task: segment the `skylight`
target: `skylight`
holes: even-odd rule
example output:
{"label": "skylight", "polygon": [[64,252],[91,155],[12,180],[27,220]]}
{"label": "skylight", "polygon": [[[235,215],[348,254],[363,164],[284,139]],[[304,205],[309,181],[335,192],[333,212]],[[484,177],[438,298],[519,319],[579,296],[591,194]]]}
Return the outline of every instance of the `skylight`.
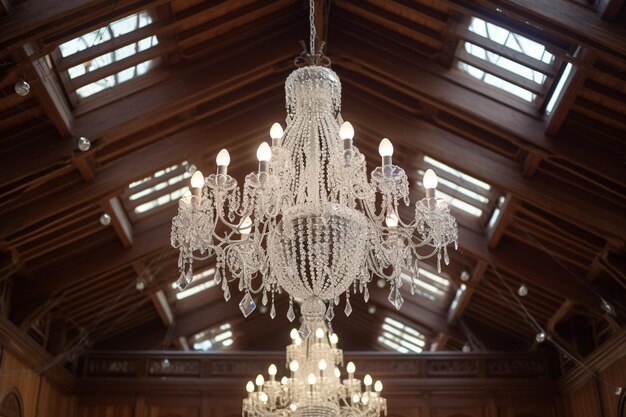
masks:
{"label": "skylight", "polygon": [[[213,276],[215,272],[215,268],[209,268],[201,272],[194,274],[192,283],[196,284],[180,292],[176,292],[176,300],[182,300],[207,290],[216,286],[215,280],[208,278]],[[177,288],[176,283],[172,283],[172,288]]]}
{"label": "skylight", "polygon": [[[431,168],[439,173],[439,186],[437,190],[437,196],[443,199],[451,206],[463,212],[472,217],[480,218],[483,214],[486,207],[490,202],[489,193],[492,188],[489,184],[462,172],[428,156],[424,156],[423,160],[424,164],[424,168],[418,170],[418,175],[422,176],[427,168]],[[419,186],[423,187],[420,181]]]}
{"label": "skylight", "polygon": [[[82,98],[90,96],[106,89],[120,84],[144,74],[157,62],[149,56],[142,62],[132,57],[159,44],[156,34],[152,35],[129,44],[121,43],[121,47],[97,56],[89,55],[89,49],[95,46],[108,43],[114,39],[151,24],[153,20],[150,14],[146,11],[142,11],[119,20],[93,31],[73,39],[60,45],[59,49],[63,58],[70,57],[82,51],[86,51],[73,61],[81,62],[67,69],[67,73],[72,84],[76,89],[76,94]],[[121,70],[115,71],[120,65],[111,71],[106,69],[109,65],[127,60],[127,66],[121,65]],[[93,72],[99,72],[94,76],[87,76]],[[98,75],[102,75],[98,80]]]}
{"label": "skylight", "polygon": [[557,101],[561,95],[566,82],[570,75],[571,71],[573,67],[571,63],[567,63],[561,76],[554,90],[546,107],[546,114],[551,114]]}
{"label": "skylight", "polygon": [[554,75],[554,66],[555,56],[546,50],[546,46],[518,34],[510,31],[502,27],[473,16],[468,31],[464,36],[465,40],[463,49],[459,55],[459,68],[468,74],[492,86],[529,102],[534,102],[538,95],[543,95],[546,89],[544,85],[548,77]]}
{"label": "skylight", "polygon": [[193,346],[194,350],[201,351],[216,350],[233,345],[233,332],[229,323],[225,323],[220,325],[199,333],[193,336]]}
{"label": "skylight", "polygon": [[423,351],[426,343],[424,336],[419,331],[392,318],[386,317],[384,320],[382,327],[382,333],[378,339],[379,342],[387,347],[402,353],[408,353],[413,352],[418,353]]}
{"label": "skylight", "polygon": [[[435,301],[436,300],[440,300],[445,297],[448,292],[450,285],[450,281],[446,278],[430,271],[422,266],[420,269],[419,276],[415,280],[416,287],[415,290],[416,294],[428,299]],[[408,275],[402,272],[401,276],[407,283],[411,284],[412,278]]]}
{"label": "skylight", "polygon": [[177,164],[156,172],[157,173],[130,184],[128,188],[129,191],[128,200],[131,204],[135,204],[134,211],[137,214],[143,214],[170,202],[178,200],[181,197],[189,190],[186,180],[192,175],[184,168],[187,164],[184,162],[181,164]]}

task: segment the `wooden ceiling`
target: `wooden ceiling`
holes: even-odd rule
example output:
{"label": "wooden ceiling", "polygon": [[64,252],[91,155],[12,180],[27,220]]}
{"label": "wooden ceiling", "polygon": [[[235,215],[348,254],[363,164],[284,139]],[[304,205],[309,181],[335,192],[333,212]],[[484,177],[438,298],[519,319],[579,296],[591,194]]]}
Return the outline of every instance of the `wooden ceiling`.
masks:
{"label": "wooden ceiling", "polygon": [[[556,0],[552,2],[533,0],[338,0],[320,2],[319,32],[328,40],[328,53],[343,84],[343,116],[356,127],[355,144],[366,154],[370,167],[378,163],[376,150],[379,137],[391,138],[413,184],[417,183],[425,155],[491,185],[482,216],[475,219],[458,210],[460,246],[445,271],[453,286],[439,303],[406,293],[404,307],[396,312],[386,300],[386,291],[373,285],[370,303],[355,302],[353,315],[347,320],[338,312],[335,326],[348,349],[384,349],[376,340],[385,315],[419,329],[437,349],[459,350],[468,340],[475,349],[535,349],[536,326],[526,317],[525,309],[558,342],[582,358],[623,325],[626,281],[625,153],[626,147],[626,13],[621,0]],[[4,311],[21,329],[49,346],[52,330],[64,334],[54,349],[61,351],[75,346],[117,348],[185,348],[194,334],[225,322],[233,322],[235,349],[282,349],[288,330],[285,300],[278,300],[278,317],[271,322],[265,310],[243,321],[238,308],[239,295],[226,304],[216,288],[179,302],[170,286],[177,277],[177,254],[169,245],[170,222],[177,209],[174,200],[140,216],[129,201],[128,185],[163,169],[186,162],[210,173],[217,150],[226,146],[234,157],[230,172],[239,180],[254,167],[255,148],[273,121],[285,119],[283,84],[308,30],[306,1],[100,0],[17,0],[0,2],[0,90],[0,273],[11,308]],[[541,43],[556,58],[534,103],[525,102],[469,76],[459,69],[458,60],[464,56],[463,41],[475,38],[466,28],[475,16]],[[63,58],[58,48],[61,44],[140,11],[152,17],[148,25]],[[69,68],[156,34],[159,45],[72,79]],[[148,60],[155,60],[147,73],[83,99],[76,94],[77,88]],[[551,114],[544,109],[568,62],[573,66]],[[31,83],[31,93],[23,97],[14,93],[14,84],[22,78]],[[530,293],[517,304],[512,295],[524,283]],[[82,153],[76,145],[80,135],[89,138],[92,148]],[[602,297],[615,308],[614,316],[601,309]],[[112,218],[110,226],[102,226],[98,218],[106,211]],[[451,308],[452,298],[462,283],[467,288]],[[489,226],[494,209],[501,215]]]}

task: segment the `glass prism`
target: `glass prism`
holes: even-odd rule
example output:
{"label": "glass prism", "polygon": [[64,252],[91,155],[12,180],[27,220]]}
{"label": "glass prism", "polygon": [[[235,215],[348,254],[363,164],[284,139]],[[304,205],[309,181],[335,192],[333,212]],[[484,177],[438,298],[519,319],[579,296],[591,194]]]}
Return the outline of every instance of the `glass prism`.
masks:
{"label": "glass prism", "polygon": [[244,317],[248,317],[255,309],[256,308],[256,304],[250,294],[251,293],[246,293],[242,300],[240,301],[239,306],[240,309]]}
{"label": "glass prism", "polygon": [[398,310],[400,310],[404,302],[403,298],[397,286],[394,286],[390,293],[388,297],[389,302]]}
{"label": "glass prism", "polygon": [[309,327],[306,322],[304,322],[298,331],[302,339],[306,339],[310,336],[311,332],[311,331]]}
{"label": "glass prism", "polygon": [[288,310],[287,317],[290,322],[293,322],[295,318],[295,314],[294,312],[293,305],[290,301],[289,309]]}
{"label": "glass prism", "polygon": [[352,312],[352,308],[348,297],[346,300],[346,305],[344,311],[345,314],[348,318]]}

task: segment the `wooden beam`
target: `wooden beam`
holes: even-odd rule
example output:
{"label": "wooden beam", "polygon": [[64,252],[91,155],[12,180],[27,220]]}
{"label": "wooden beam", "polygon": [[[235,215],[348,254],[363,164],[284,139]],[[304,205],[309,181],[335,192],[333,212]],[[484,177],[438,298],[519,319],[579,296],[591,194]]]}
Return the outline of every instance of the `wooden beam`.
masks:
{"label": "wooden beam", "polygon": [[34,324],[40,320],[45,316],[65,298],[66,292],[58,292],[60,293],[52,294],[50,297],[44,304],[40,306],[32,312],[21,322],[19,327],[20,331],[25,332]]}
{"label": "wooden beam", "polygon": [[479,260],[472,272],[469,281],[465,284],[465,289],[458,298],[456,304],[453,303],[448,311],[448,316],[447,318],[448,324],[455,324],[464,312],[468,305],[474,292],[475,292],[482,278],[484,273],[488,266],[487,262],[483,260]]}
{"label": "wooden beam", "polygon": [[37,52],[36,48],[31,44],[26,44],[16,54],[19,60],[24,62],[28,74],[32,75],[33,79],[30,80],[36,95],[50,121],[55,127],[62,137],[66,139],[73,139],[74,120],[70,106],[66,98],[65,93],[61,85],[56,78],[56,74],[50,66],[45,58],[32,58]]}
{"label": "wooden beam", "polygon": [[133,227],[118,197],[116,196],[104,201],[101,205],[103,211],[111,216],[111,224],[125,249],[133,245]]}
{"label": "wooden beam", "polygon": [[506,194],[504,203],[500,208],[500,214],[495,224],[487,230],[488,248],[495,248],[504,234],[508,225],[515,214],[519,202],[515,197],[508,193]]}
{"label": "wooden beam", "polygon": [[624,6],[624,0],[598,0],[596,6],[597,12],[603,20],[610,21],[614,21],[617,17]]}
{"label": "wooden beam", "polygon": [[529,22],[539,27],[541,31],[560,38],[572,43],[584,45],[614,56],[626,56],[626,27],[602,20],[598,15],[587,10],[574,2],[547,3],[542,0],[445,0],[447,4],[466,13],[477,14],[482,17],[497,21],[507,19],[522,22]]}
{"label": "wooden beam", "polygon": [[575,55],[578,62],[574,64],[563,86],[563,88],[553,107],[552,111],[548,117],[545,130],[546,135],[553,136],[557,135],[575,102],[587,76],[588,68],[593,66],[595,60],[596,54],[586,49],[583,50],[579,48]]}
{"label": "wooden beam", "polygon": [[167,327],[171,327],[174,323],[174,316],[166,296],[163,290],[159,290],[149,295],[163,323]]}

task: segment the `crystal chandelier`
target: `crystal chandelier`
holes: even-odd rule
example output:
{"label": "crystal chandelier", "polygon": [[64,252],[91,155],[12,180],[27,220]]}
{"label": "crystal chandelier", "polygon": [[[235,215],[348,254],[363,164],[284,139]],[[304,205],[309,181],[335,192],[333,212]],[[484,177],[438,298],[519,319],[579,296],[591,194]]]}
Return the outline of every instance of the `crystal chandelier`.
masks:
{"label": "crystal chandelier", "polygon": [[[410,275],[412,294],[419,274],[418,261],[436,255],[439,270],[442,259],[449,263],[447,246],[453,242],[457,247],[457,226],[446,202],[435,195],[437,176],[431,169],[425,172],[423,184],[427,194],[415,205],[414,218],[406,223],[399,212],[400,204],[409,205],[409,182],[404,170],[393,164],[393,144],[386,138],[380,142],[381,165],[374,169],[368,182],[364,155],[353,145],[354,128],[341,118],[341,85],[337,74],[329,68],[330,60],[321,52],[315,53],[315,29],[311,11],[310,55],[305,52],[295,60],[300,67],[292,72],[286,80],[286,129],[276,122],[270,129],[271,145],[264,141],[257,150],[258,170],[247,175],[241,192],[235,179],[227,173],[231,155],[224,149],[217,154],[217,172],[206,177],[197,170],[191,178],[192,193],[182,198],[172,225],[171,244],[180,251],[179,264],[181,275],[176,284],[182,291],[193,279],[193,261],[216,257],[215,281],[222,288],[226,301],[231,298],[230,285],[237,285],[244,295],[240,303],[241,312],[247,317],[256,307],[253,295],[260,295],[265,306],[271,297],[270,317],[275,318],[274,295],[284,291],[290,296],[287,316],[291,322],[295,317],[293,306],[294,298],[302,303],[301,312],[323,312],[328,321],[332,320],[341,293],[346,295],[345,314],[351,314],[350,288],[363,294],[365,301],[369,298],[367,285],[375,274],[390,283],[389,301],[399,310],[402,305],[402,274]],[[305,320],[302,331],[305,336],[311,331]]]}
{"label": "crystal chandelier", "polygon": [[338,337],[335,333],[330,333],[322,320],[318,324],[313,336],[305,340],[301,339],[299,332],[293,329],[290,335],[293,342],[286,348],[286,367],[291,375],[277,380],[277,367],[273,364],[268,368],[269,380],[258,374],[254,383],[250,380],[245,387],[249,395],[243,400],[242,417],[340,417],[378,417],[387,413],[386,399],[381,396],[383,385],[381,381],[373,382],[371,375],[365,375],[363,383],[354,377],[356,366],[351,362],[346,365],[347,377],[342,380],[340,368],[343,364],[343,351],[337,348]]}

